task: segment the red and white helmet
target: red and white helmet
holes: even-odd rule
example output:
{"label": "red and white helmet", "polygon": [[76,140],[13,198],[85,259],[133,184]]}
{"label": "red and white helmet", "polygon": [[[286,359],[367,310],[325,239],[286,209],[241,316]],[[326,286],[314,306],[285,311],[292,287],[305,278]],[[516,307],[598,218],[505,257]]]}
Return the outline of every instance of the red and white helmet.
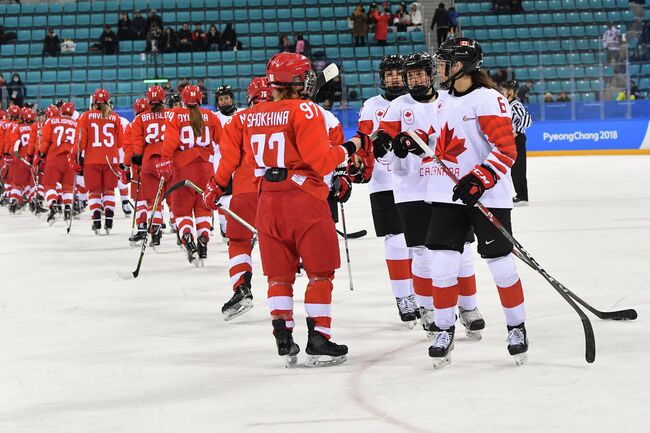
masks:
{"label": "red and white helmet", "polygon": [[95,103],[109,103],[110,99],[110,95],[108,91],[104,89],[100,88],[99,88],[97,89],[96,89],[92,97],[92,102]]}
{"label": "red and white helmet", "polygon": [[75,107],[73,103],[69,101],[64,103],[63,103],[60,108],[60,112],[62,115],[66,115],[71,116],[73,115],[75,111]]}
{"label": "red and white helmet", "polygon": [[199,87],[195,85],[186,85],[181,94],[182,101],[184,105],[189,107],[192,106],[200,106],[202,101],[203,96],[201,91]]}
{"label": "red and white helmet", "polygon": [[18,118],[21,114],[21,108],[17,105],[12,105],[8,107],[7,112],[10,118]]}
{"label": "red and white helmet", "polygon": [[150,104],[163,104],[165,100],[166,92],[163,87],[157,85],[149,88],[146,95],[147,102]]}
{"label": "red and white helmet", "polygon": [[299,86],[303,87],[302,93],[309,93],[314,86],[316,77],[312,69],[310,60],[306,57],[300,54],[294,53],[283,52],[274,55],[267,63],[266,71],[266,75],[268,83],[271,87],[275,88]]}
{"label": "red and white helmet", "polygon": [[23,108],[21,112],[21,116],[22,120],[26,123],[30,123],[36,121],[36,113],[33,109],[25,107],[26,108]]}
{"label": "red and white helmet", "polygon": [[256,104],[260,102],[271,101],[273,100],[272,93],[272,88],[268,84],[266,77],[254,77],[249,84],[247,92],[248,94],[248,102],[249,106]]}
{"label": "red and white helmet", "polygon": [[45,113],[47,118],[50,118],[55,117],[59,115],[59,108],[55,105],[51,105],[49,106],[48,106]]}
{"label": "red and white helmet", "polygon": [[135,115],[137,115],[144,111],[148,108],[148,104],[146,99],[144,98],[139,98],[135,100],[134,107],[133,107]]}

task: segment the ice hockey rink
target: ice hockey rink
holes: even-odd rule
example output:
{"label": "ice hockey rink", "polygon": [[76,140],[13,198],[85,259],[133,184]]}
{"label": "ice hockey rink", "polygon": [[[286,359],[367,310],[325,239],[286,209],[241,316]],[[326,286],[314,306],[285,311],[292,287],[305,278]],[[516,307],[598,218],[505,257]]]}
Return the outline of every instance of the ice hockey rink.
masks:
{"label": "ice hockey rink", "polygon": [[[382,240],[374,237],[367,192],[357,185],[345,209],[349,231],[368,229],[368,236],[349,241],[355,290],[349,291],[345,263],[335,279],[333,341],[349,345],[348,363],[334,368],[286,370],[277,356],[265,299],[266,287],[255,251],[254,309],[232,322],[223,322],[220,307],[230,296],[226,246],[215,232],[206,268],[198,269],[187,263],[172,234],[164,236],[159,254],[147,250],[139,279],[124,282],[117,274],[134,270],[140,249],[128,247],[131,219],[118,220],[111,236],[94,236],[87,212],[74,222],[70,236],[61,221],[51,228],[28,213],[13,217],[0,208],[0,432],[78,433],[311,432],[525,432],[650,432],[648,393],[650,376],[650,155],[529,158],[530,206],[513,210],[514,235],[543,266],[567,287],[601,310],[636,308],[640,318],[629,322],[602,321],[590,314],[596,337],[597,352],[594,364],[585,363],[583,331],[578,316],[543,278],[518,261],[525,292],[530,344],[528,365],[517,367],[507,353],[505,323],[498,296],[485,263],[476,258],[479,306],[487,324],[482,341],[469,341],[459,328],[451,365],[435,372],[427,352],[429,343],[422,329],[409,330],[400,324],[387,279]],[[304,352],[306,333],[302,303],[306,278],[298,278],[296,285],[296,341]]]}

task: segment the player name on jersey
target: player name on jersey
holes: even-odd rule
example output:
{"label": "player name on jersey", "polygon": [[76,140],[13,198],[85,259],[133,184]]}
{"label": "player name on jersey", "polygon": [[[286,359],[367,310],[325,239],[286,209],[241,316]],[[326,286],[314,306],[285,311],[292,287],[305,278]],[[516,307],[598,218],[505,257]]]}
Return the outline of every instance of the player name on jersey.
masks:
{"label": "player name on jersey", "polygon": [[247,126],[250,127],[258,127],[273,126],[284,125],[288,123],[289,111],[285,110],[286,111],[275,112],[253,113],[248,115]]}

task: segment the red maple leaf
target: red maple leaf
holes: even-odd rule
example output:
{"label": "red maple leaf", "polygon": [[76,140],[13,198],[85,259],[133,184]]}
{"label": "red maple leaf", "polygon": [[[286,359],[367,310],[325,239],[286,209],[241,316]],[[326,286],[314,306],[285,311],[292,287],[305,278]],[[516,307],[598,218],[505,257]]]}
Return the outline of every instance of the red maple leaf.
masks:
{"label": "red maple leaf", "polygon": [[377,113],[378,117],[379,117],[383,116],[383,112],[382,111],[378,111]]}
{"label": "red maple leaf", "polygon": [[411,112],[410,111],[406,111],[408,112],[405,112],[405,117],[409,117],[411,116]]}
{"label": "red maple leaf", "polygon": [[442,160],[446,160],[453,163],[458,163],[457,157],[466,150],[465,144],[465,139],[456,137],[454,134],[454,129],[449,129],[447,122],[436,140],[436,146],[435,153],[438,158]]}

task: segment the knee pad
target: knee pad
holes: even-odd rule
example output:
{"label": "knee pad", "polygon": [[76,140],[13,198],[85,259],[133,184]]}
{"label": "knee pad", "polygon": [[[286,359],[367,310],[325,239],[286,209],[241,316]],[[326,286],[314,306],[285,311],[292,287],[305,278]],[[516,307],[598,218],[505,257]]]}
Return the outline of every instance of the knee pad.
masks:
{"label": "knee pad", "polygon": [[444,250],[432,250],[431,267],[431,276],[434,286],[442,288],[453,286],[457,284],[461,262],[461,255],[458,251]]}
{"label": "knee pad", "polygon": [[320,281],[329,281],[329,282],[333,281],[334,277],[334,271],[327,271],[329,272],[315,273],[307,272],[307,275],[309,279],[308,286],[318,283]]}
{"label": "knee pad", "polygon": [[508,255],[492,259],[487,259],[488,266],[493,277],[495,284],[499,287],[509,287],[516,283],[519,279],[513,255],[509,253]]}
{"label": "knee pad", "polygon": [[432,271],[431,273],[432,266],[432,260],[433,252],[425,247],[415,247],[411,249],[413,257],[412,264],[411,266],[413,275],[415,275],[421,278],[432,278]]}
{"label": "knee pad", "polygon": [[385,258],[388,260],[409,260],[409,249],[406,244],[405,239],[403,234],[393,235],[390,234],[385,236],[384,242],[385,252]]}
{"label": "knee pad", "polygon": [[474,254],[470,243],[465,243],[463,252],[461,256],[461,262],[459,274],[460,277],[468,277],[475,274],[474,265]]}

